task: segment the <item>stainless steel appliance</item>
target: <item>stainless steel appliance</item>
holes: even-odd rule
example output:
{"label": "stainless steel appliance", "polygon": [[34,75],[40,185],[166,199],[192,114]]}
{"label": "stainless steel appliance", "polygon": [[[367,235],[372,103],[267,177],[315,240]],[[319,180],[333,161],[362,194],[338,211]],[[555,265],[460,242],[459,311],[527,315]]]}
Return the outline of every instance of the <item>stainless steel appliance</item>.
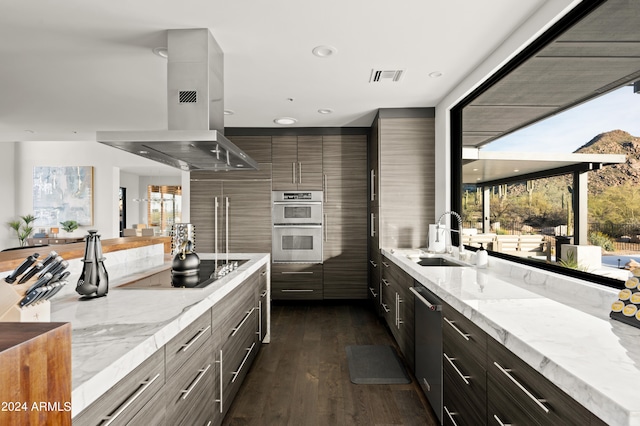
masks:
{"label": "stainless steel appliance", "polygon": [[418,381],[437,416],[441,424],[443,420],[443,373],[442,356],[443,350],[442,327],[442,303],[439,298],[416,281],[410,290],[415,296],[414,300],[415,318],[415,376]]}
{"label": "stainless steel appliance", "polygon": [[199,170],[211,170],[216,171],[240,169],[259,169],[258,164],[243,151],[224,136],[224,119],[223,52],[207,28],[197,29],[176,29],[167,31],[167,88],[168,130],[100,131],[96,133],[98,142],[186,171]]}
{"label": "stainless steel appliance", "polygon": [[273,262],[288,263],[298,262],[307,263],[322,263],[323,208],[322,203],[323,195],[322,191],[273,191],[272,196],[273,203],[272,214],[273,223],[272,254]]}

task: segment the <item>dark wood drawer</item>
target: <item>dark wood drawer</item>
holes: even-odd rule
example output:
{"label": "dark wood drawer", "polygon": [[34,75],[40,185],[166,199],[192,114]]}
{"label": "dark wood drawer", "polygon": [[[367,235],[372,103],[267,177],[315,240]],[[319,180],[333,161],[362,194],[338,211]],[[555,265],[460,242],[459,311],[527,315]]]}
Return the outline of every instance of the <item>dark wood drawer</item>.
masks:
{"label": "dark wood drawer", "polygon": [[242,284],[227,295],[213,308],[213,316],[212,321],[215,332],[218,333],[223,342],[233,334],[235,329],[246,319],[249,312],[257,308],[255,301],[255,293],[258,287],[258,282],[259,272],[256,272]]}
{"label": "dark wood drawer", "polygon": [[466,385],[460,378],[457,372],[444,360],[443,373],[443,383],[444,387],[443,402],[444,407],[443,412],[443,425],[472,426],[482,425],[486,424],[486,405],[482,405],[486,400],[486,393],[479,395],[475,398],[469,398],[472,389],[480,391],[475,381],[470,381],[470,385]]}
{"label": "dark wood drawer", "polygon": [[208,337],[212,335],[212,324],[211,309],[202,315],[165,345],[166,369],[167,381],[184,364],[185,360],[191,356],[206,342]]}
{"label": "dark wood drawer", "polygon": [[443,348],[443,367],[446,374],[444,377],[444,390],[445,394],[453,393],[456,397],[454,399],[464,399],[471,408],[473,412],[478,413],[482,419],[486,412],[486,370],[478,365],[475,361],[467,357],[461,356],[451,352],[445,341]]}
{"label": "dark wood drawer", "polygon": [[245,322],[238,328],[236,333],[228,339],[223,345],[221,352],[221,368],[222,376],[219,383],[222,385],[223,405],[223,410],[225,413],[231,402],[235,396],[254,358],[258,351],[259,345],[257,338],[257,310],[253,310]]}
{"label": "dark wood drawer", "polygon": [[457,356],[471,357],[481,366],[486,369],[487,337],[486,333],[456,310],[443,303],[443,339],[445,343],[449,345],[450,350],[455,350]]}
{"label": "dark wood drawer", "polygon": [[163,386],[156,394],[133,418],[130,422],[127,423],[127,426],[147,426],[151,425],[160,426],[166,424],[166,400]]}
{"label": "dark wood drawer", "polygon": [[155,395],[161,389],[165,382],[165,365],[164,350],[160,349],[115,385],[102,396],[73,419],[74,426],[93,425],[103,424],[106,418],[113,420],[113,424],[125,424],[135,416]]}
{"label": "dark wood drawer", "polygon": [[193,420],[200,415],[199,410],[206,410],[211,416],[214,399],[214,373],[216,366],[211,348],[211,335],[203,337],[203,344],[187,358],[182,359],[183,363],[173,376],[167,380],[165,389],[167,416],[167,425],[190,424],[198,424]]}
{"label": "dark wood drawer", "polygon": [[322,265],[310,264],[283,264],[273,263],[271,271],[271,282],[272,298],[275,300],[296,300],[300,299],[309,300],[319,300],[323,299],[323,272]]}
{"label": "dark wood drawer", "polygon": [[521,410],[526,412],[530,418],[543,425],[582,425],[589,424],[591,413],[539,373],[496,341],[489,339],[488,348],[487,371],[492,383],[497,385],[497,392],[502,392],[510,395]]}

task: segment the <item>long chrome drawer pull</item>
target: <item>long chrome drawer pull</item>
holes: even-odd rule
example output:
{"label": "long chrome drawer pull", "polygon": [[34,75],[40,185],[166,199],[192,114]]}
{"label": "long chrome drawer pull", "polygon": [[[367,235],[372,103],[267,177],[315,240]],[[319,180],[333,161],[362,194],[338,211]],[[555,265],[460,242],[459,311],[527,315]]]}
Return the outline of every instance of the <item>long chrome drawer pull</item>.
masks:
{"label": "long chrome drawer pull", "polygon": [[224,379],[223,381],[224,375],[222,374],[223,370],[223,367],[222,350],[219,350],[219,354],[220,360],[214,362],[219,363],[219,372],[220,370],[219,379],[220,398],[215,400],[215,402],[219,402],[220,403],[220,407],[219,412],[223,414],[223,393]]}
{"label": "long chrome drawer pull", "polygon": [[186,352],[191,346],[211,328],[211,326],[210,325],[205,328],[200,330],[188,343],[183,345],[181,349],[182,352]]}
{"label": "long chrome drawer pull", "polygon": [[439,305],[435,305],[431,303],[425,298],[413,287],[409,287],[409,290],[417,297],[418,297],[421,302],[427,306],[427,308],[433,311],[441,311],[443,306]]}
{"label": "long chrome drawer pull", "polygon": [[459,413],[454,412],[450,412],[446,406],[444,406],[444,409],[451,422],[452,422],[454,426],[457,426],[457,424],[454,419],[453,416],[457,415]]}
{"label": "long chrome drawer pull", "polygon": [[283,274],[303,274],[312,274],[315,272],[309,271],[284,271],[280,273]]}
{"label": "long chrome drawer pull", "polygon": [[292,293],[299,292],[297,293],[308,292],[312,292],[315,290],[311,289],[284,289],[280,291],[284,293],[288,292]]}
{"label": "long chrome drawer pull", "polygon": [[422,380],[425,386],[427,391],[431,391],[431,387],[429,383],[426,379],[427,378],[422,378]]}
{"label": "long chrome drawer pull", "polygon": [[383,261],[382,263],[383,265],[384,266],[388,268],[390,265],[387,263]]}
{"label": "long chrome drawer pull", "polygon": [[369,260],[369,261],[374,268],[377,268],[377,262],[376,264],[373,260]]}
{"label": "long chrome drawer pull", "polygon": [[247,352],[244,358],[237,371],[233,372],[233,377],[231,382],[234,383],[237,378],[239,374],[242,370],[245,364],[254,348],[256,343],[254,342],[251,346],[251,347],[245,349]]}
{"label": "long chrome drawer pull", "polygon": [[182,395],[181,400],[185,400],[196,386],[197,386],[199,382],[204,376],[210,368],[212,364],[208,364],[205,368],[199,370],[199,374],[198,375],[189,387],[185,390],[181,390]]}
{"label": "long chrome drawer pull", "polygon": [[382,278],[382,282],[386,285],[384,286],[389,286],[390,284],[386,279]]}
{"label": "long chrome drawer pull", "polygon": [[387,306],[387,305],[383,303],[381,304],[386,313],[390,312],[390,310]]}
{"label": "long chrome drawer pull", "polygon": [[377,293],[375,293],[374,288],[370,287],[369,288],[369,289],[373,297],[377,297]]}
{"label": "long chrome drawer pull", "polygon": [[114,414],[105,418],[105,420],[109,420],[103,426],[107,426],[114,422],[127,408],[149,388],[159,377],[161,373],[158,373],[152,378],[148,380],[144,381],[139,384],[143,385],[129,398],[120,406]]}
{"label": "long chrome drawer pull", "polygon": [[501,366],[496,362],[492,363],[505,375],[523,392],[538,405],[540,409],[541,409],[547,414],[551,411],[541,402],[546,400],[536,398],[533,394],[515,379],[510,373],[511,369],[506,369]]}
{"label": "long chrome drawer pull", "polygon": [[463,333],[460,329],[455,326],[453,321],[450,320],[446,317],[444,317],[444,320],[458,333],[467,341],[471,340],[469,338],[470,334]]}
{"label": "long chrome drawer pull", "polygon": [[500,418],[496,415],[494,413],[493,417],[500,426],[512,426],[512,424],[508,423],[506,423],[502,422]]}
{"label": "long chrome drawer pull", "polygon": [[249,310],[243,319],[236,328],[234,328],[232,334],[231,332],[231,337],[235,336],[240,329],[241,329],[244,324],[252,314],[255,310],[255,307],[252,307],[250,311]]}
{"label": "long chrome drawer pull", "polygon": [[462,379],[466,385],[470,385],[470,382],[467,380],[471,377],[470,376],[464,375],[458,368],[454,363],[455,358],[450,358],[446,353],[442,353],[445,358],[450,364],[454,369],[456,372]]}

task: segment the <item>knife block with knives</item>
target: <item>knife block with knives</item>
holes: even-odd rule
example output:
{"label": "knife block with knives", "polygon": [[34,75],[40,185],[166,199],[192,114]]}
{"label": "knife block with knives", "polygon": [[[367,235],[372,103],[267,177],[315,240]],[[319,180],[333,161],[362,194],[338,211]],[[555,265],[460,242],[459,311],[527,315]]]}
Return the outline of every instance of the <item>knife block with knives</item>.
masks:
{"label": "knife block with knives", "polygon": [[36,253],[26,258],[11,274],[0,281],[0,322],[50,322],[50,299],[67,283],[66,279],[70,273],[64,270],[70,265],[53,250],[43,262],[36,261],[40,254]]}

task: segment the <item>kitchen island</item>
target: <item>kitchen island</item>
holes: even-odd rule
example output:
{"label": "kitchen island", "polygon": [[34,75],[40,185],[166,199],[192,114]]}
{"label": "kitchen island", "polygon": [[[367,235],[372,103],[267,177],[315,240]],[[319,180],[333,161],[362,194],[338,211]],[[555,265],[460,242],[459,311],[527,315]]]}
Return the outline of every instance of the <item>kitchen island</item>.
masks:
{"label": "kitchen island", "polygon": [[416,263],[420,255],[418,250],[383,250],[382,254],[425,287],[538,372],[585,408],[610,425],[640,425],[640,401],[636,396],[636,387],[640,380],[640,329],[609,319],[610,305],[618,298],[618,291],[571,278],[491,257],[488,269],[478,269],[474,267],[423,267]]}
{"label": "kitchen island", "polygon": [[[56,299],[52,305],[51,321],[70,322],[72,326],[72,418],[98,399],[114,385],[146,360],[248,278],[263,268],[268,268],[265,276],[269,277],[268,271],[270,258],[268,254],[246,254],[234,253],[233,260],[249,260],[233,272],[217,280],[205,288],[129,289],[112,286],[106,297],[81,301],[78,294],[70,294]],[[269,342],[269,305],[267,304],[267,324],[264,342]],[[201,259],[212,259],[213,255],[200,254]],[[119,284],[124,284],[128,280],[122,279]],[[267,278],[267,293],[270,286]]]}

